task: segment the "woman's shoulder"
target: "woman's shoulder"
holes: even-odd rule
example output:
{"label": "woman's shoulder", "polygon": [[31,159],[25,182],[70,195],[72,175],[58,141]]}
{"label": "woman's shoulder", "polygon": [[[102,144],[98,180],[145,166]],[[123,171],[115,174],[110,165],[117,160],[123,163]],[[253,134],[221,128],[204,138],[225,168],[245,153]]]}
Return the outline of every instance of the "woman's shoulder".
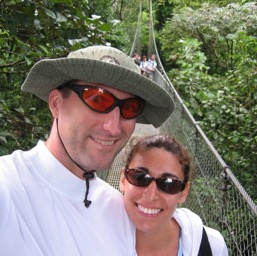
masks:
{"label": "woman's shoulder", "polygon": [[228,255],[228,251],[224,238],[221,233],[217,230],[209,227],[204,226],[205,229],[207,234],[208,238],[212,251],[213,256],[219,255],[220,256],[226,256]]}
{"label": "woman's shoulder", "polygon": [[199,215],[198,215],[189,209],[185,208],[177,208],[174,214],[174,218],[178,220],[187,221],[192,222],[193,220],[193,224],[197,225],[199,224],[198,222],[202,223],[202,221]]}
{"label": "woman's shoulder", "polygon": [[213,256],[227,256],[228,252],[226,244],[224,239],[222,235],[218,230],[208,227],[204,226],[201,219],[199,215],[186,208],[177,208],[173,216],[179,224],[181,228],[182,232],[183,246],[183,251],[184,255],[191,255],[190,253],[197,255],[201,243],[203,231],[203,227],[205,228],[211,248]]}

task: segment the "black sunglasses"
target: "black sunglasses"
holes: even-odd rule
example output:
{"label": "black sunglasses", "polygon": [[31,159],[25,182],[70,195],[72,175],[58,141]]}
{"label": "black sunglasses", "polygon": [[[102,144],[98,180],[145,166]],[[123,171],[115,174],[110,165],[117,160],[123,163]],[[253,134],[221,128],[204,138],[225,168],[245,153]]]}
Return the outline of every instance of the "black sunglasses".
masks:
{"label": "black sunglasses", "polygon": [[176,178],[169,176],[157,178],[152,177],[149,173],[148,169],[146,168],[141,167],[139,168],[129,168],[125,170],[125,176],[129,183],[135,186],[142,187],[146,187],[150,185],[152,181],[155,181],[157,186],[158,190],[168,194],[173,194],[171,195],[177,194],[184,190],[185,186],[185,182],[182,181]]}
{"label": "black sunglasses", "polygon": [[135,118],[140,114],[141,114],[143,110],[145,105],[145,101],[139,97],[129,98],[121,100],[117,98],[111,93],[104,89],[95,86],[87,85],[68,84],[62,87],[59,87],[59,89],[65,88],[69,88],[75,92],[86,106],[95,111],[101,113],[110,113],[117,105],[120,109],[120,112],[122,117],[126,119],[131,119]]}

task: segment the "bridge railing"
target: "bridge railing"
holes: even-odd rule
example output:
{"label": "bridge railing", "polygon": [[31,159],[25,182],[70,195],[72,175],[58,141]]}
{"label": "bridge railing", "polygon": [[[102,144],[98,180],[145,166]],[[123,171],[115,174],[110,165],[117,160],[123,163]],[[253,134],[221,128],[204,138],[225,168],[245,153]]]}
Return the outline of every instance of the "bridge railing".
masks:
{"label": "bridge railing", "polygon": [[257,206],[250,197],[233,174],[195,120],[172,85],[163,67],[159,56],[154,34],[154,27],[152,15],[152,0],[149,0],[149,27],[151,38],[157,58],[158,68],[160,71],[156,70],[154,80],[171,94],[176,105],[176,109],[169,119],[161,126],[160,133],[170,134],[176,136],[191,152],[194,157],[196,165],[197,173],[186,202],[186,206],[201,216],[205,224],[217,229],[223,234],[229,249],[230,255],[257,256]]}
{"label": "bridge railing", "polygon": [[[240,183],[218,153],[192,116],[177,93],[161,73],[157,69],[154,79],[160,85],[168,91],[169,91],[174,101],[176,106],[175,110],[169,118],[156,132],[157,133],[173,135],[181,141],[189,150],[195,162],[196,170],[196,175],[192,182],[190,191],[186,201],[183,207],[187,207],[197,214],[202,218],[205,225],[212,227],[220,231],[223,235],[228,246],[229,251],[229,255],[238,256],[257,256],[257,207]],[[124,165],[124,154],[126,148],[116,157],[111,168],[106,172],[98,172],[99,176],[117,189],[119,189],[119,182],[121,169]]]}
{"label": "bridge railing", "polygon": [[196,163],[196,176],[192,184],[190,192],[185,204],[185,206],[201,216],[205,224],[218,230],[223,234],[229,249],[230,255],[257,256],[257,206],[244,189],[223,160],[192,116],[187,108],[167,78],[157,71],[155,75],[154,80],[171,94],[176,106],[175,111],[165,123],[160,128],[160,133],[173,135],[179,139],[190,151]]}
{"label": "bridge railing", "polygon": [[[149,40],[149,45],[151,45],[151,53],[156,53],[158,66],[158,70],[155,71],[154,81],[160,85],[170,93],[176,105],[175,111],[166,122],[162,125],[158,131],[160,133],[173,135],[179,139],[190,151],[195,161],[196,167],[196,176],[192,183],[189,195],[184,206],[198,214],[206,225],[218,229],[223,235],[229,248],[229,255],[238,256],[257,256],[257,206],[250,197],[221,157],[193,117],[174,88],[167,75],[162,65],[157,48],[154,35],[154,28],[152,14],[152,1],[149,0]],[[114,162],[113,169],[121,170],[122,162],[122,154],[121,152]],[[118,189],[119,171],[110,179],[106,178],[109,183],[116,179],[115,187]]]}

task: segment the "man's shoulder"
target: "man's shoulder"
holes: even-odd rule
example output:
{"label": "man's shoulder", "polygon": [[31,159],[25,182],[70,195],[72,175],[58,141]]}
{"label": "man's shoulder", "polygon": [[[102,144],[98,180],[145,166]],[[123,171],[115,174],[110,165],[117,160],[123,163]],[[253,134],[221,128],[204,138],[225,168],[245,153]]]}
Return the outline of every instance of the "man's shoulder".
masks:
{"label": "man's shoulder", "polygon": [[19,185],[25,180],[24,177],[30,173],[29,167],[30,163],[30,154],[34,152],[36,147],[34,147],[28,151],[18,150],[16,150],[12,153],[8,155],[1,156],[0,159],[0,182],[5,184],[5,185],[11,189],[14,189],[16,185],[16,187],[15,191],[18,191]]}
{"label": "man's shoulder", "polygon": [[93,184],[92,185],[93,190],[97,191],[103,195],[103,194],[107,197],[113,198],[114,197],[122,197],[121,192],[116,189],[105,181],[98,177],[97,176],[95,183]]}
{"label": "man's shoulder", "polygon": [[22,152],[21,150],[17,150],[12,153],[13,154],[5,155],[0,157],[0,171],[1,169],[0,175],[6,173],[7,170],[12,170],[18,168],[20,166],[19,163],[21,159]]}

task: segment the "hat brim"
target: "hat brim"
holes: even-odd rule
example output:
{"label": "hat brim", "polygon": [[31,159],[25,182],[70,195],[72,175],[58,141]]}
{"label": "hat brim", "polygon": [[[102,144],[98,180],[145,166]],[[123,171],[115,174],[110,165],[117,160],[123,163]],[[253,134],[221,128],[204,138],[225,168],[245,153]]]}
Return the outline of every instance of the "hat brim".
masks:
{"label": "hat brim", "polygon": [[48,103],[49,92],[66,82],[73,80],[82,80],[91,83],[103,84],[119,90],[125,91],[138,96],[145,100],[146,104],[144,110],[141,115],[138,116],[136,122],[144,124],[151,124],[157,128],[168,118],[173,111],[175,106],[171,96],[162,88],[157,84],[144,76],[121,66],[92,59],[72,58],[61,58],[57,59],[44,59],[35,64],[31,70],[22,86],[22,90],[28,92],[35,94],[35,95]]}

